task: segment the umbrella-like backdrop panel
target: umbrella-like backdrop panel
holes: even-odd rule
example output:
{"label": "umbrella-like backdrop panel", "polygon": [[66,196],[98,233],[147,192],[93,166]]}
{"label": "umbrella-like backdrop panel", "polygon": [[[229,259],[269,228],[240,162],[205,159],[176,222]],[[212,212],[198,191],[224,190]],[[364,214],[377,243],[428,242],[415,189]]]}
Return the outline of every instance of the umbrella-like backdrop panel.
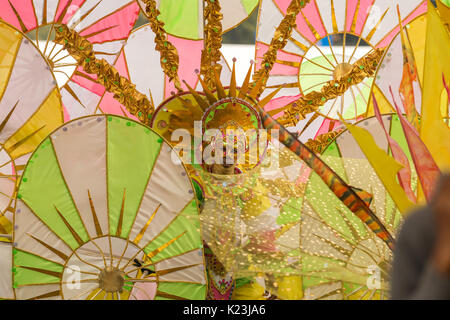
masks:
{"label": "umbrella-like backdrop panel", "polygon": [[49,62],[51,70],[55,73],[61,93],[65,109],[65,121],[82,116],[97,113],[96,107],[105,90],[91,75],[86,74],[83,70],[61,45],[54,43],[56,27],[60,24],[65,24],[71,29],[75,30],[94,44],[94,50],[97,58],[104,59],[110,63],[114,62],[134,26],[139,14],[139,5],[133,0],[6,0],[0,2],[0,18],[13,25],[30,37]]}
{"label": "umbrella-like backdrop panel", "polygon": [[[180,0],[176,1],[170,0],[156,0],[158,10],[161,12],[160,18],[165,24],[166,31],[170,34],[182,38],[196,40],[203,39],[204,35],[204,27],[203,12],[206,5],[204,0]],[[223,16],[222,24],[224,32],[228,31],[239,25],[243,21],[247,19],[257,7],[259,0],[228,0],[220,2]],[[145,11],[145,5],[143,0],[138,1],[144,13]]]}
{"label": "umbrella-like backdrop panel", "polygon": [[15,206],[15,198],[17,177],[21,174],[30,155],[44,138],[57,127],[63,123],[63,117],[60,93],[55,79],[46,60],[29,38],[12,26],[4,22],[0,21],[0,154],[0,233],[10,233],[10,228],[4,217],[11,221]]}
{"label": "umbrella-like backdrop panel", "polygon": [[[135,85],[137,90],[148,97],[156,106],[166,102],[177,90],[161,67],[161,60],[160,53],[155,50],[155,34],[152,30],[150,24],[145,24],[131,32],[115,62],[114,66],[120,75],[128,79]],[[179,57],[179,64],[178,75],[181,81],[186,81],[189,86],[195,88],[199,85],[198,77],[195,71],[200,69],[201,52],[204,48],[203,40],[189,40],[169,35],[168,39],[177,49]],[[133,117],[126,108],[113,98],[114,93],[105,92],[102,97],[96,109],[96,113],[100,112],[111,114],[125,115]],[[225,82],[229,82],[231,74],[231,70],[223,56],[219,63],[222,65],[221,79]],[[185,84],[181,84],[183,90],[188,90]]]}
{"label": "umbrella-like backdrop panel", "polygon": [[[317,299],[385,299],[389,297],[390,269],[392,254],[388,247],[372,232],[358,220],[351,216],[346,208],[334,197],[316,174],[312,173],[309,178],[302,210],[302,256],[305,275],[303,285],[306,297]],[[381,181],[349,131],[345,130],[323,150],[322,157],[351,187],[366,191],[370,207],[391,234],[396,234],[403,217]],[[390,136],[399,144],[412,166],[412,161],[398,115],[392,114],[382,115],[383,124]],[[373,117],[361,121],[354,125],[369,131],[379,148],[389,154],[390,150],[387,138],[377,118]],[[411,184],[414,191],[417,187],[417,176],[413,171]],[[327,198],[326,202],[318,201]]]}
{"label": "umbrella-like backdrop panel", "polygon": [[[284,49],[278,52],[277,59],[267,84],[265,95],[284,84],[285,86],[271,103],[266,106],[266,110],[278,110],[277,116],[282,115],[284,106],[313,91],[320,92],[329,81],[342,79],[346,82],[354,63],[367,56],[377,48],[386,48],[399,30],[399,19],[396,8],[399,4],[401,19],[404,24],[426,11],[426,2],[419,0],[410,1],[356,0],[317,0],[309,2],[296,18],[297,26]],[[343,94],[334,99],[324,100],[324,105],[319,107],[316,114],[310,114],[296,126],[303,142],[339,127],[339,113],[344,119],[355,122],[361,119],[365,114],[374,77],[367,77],[363,81],[352,86]],[[257,35],[256,58],[258,63],[267,51],[276,27],[283,17],[290,2],[286,0],[263,0],[260,9]]]}
{"label": "umbrella-like backdrop panel", "polygon": [[204,299],[206,287],[202,245],[197,217],[198,209],[193,188],[185,169],[180,161],[172,161],[172,148],[152,130],[132,120],[115,116],[90,116],[70,122],[52,133],[34,153],[25,170],[18,193],[19,200],[15,223],[13,258],[13,279],[17,299]]}

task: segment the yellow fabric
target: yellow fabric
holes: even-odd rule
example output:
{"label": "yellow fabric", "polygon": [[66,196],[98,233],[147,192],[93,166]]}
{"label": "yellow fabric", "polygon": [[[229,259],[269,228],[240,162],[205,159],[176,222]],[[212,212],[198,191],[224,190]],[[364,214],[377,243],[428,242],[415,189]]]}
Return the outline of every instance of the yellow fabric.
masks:
{"label": "yellow fabric", "polygon": [[246,201],[244,206],[242,210],[241,218],[245,220],[250,220],[248,219],[254,218],[258,216],[271,207],[272,205],[268,197],[265,196],[265,194],[268,194],[268,190],[261,185],[261,183],[257,182],[253,190],[252,194],[252,198],[248,201]]}
{"label": "yellow fabric", "polygon": [[424,63],[425,47],[426,33],[427,23],[427,19],[426,14],[417,18],[407,26],[406,30],[408,35],[410,45],[413,51],[414,55],[414,59],[416,64],[419,80],[422,85],[423,81],[423,71]]}
{"label": "yellow fabric", "polygon": [[422,112],[421,137],[440,169],[444,171],[450,170],[450,129],[444,124],[440,110],[440,99],[442,91],[444,88],[442,77],[444,73],[446,80],[450,79],[450,66],[449,62],[450,52],[450,39],[449,34],[443,25],[433,5],[429,2],[428,7],[428,16],[427,35],[425,55],[424,78],[422,104]]}
{"label": "yellow fabric", "polygon": [[277,294],[280,299],[287,300],[298,300],[302,299],[304,295],[303,290],[302,280],[301,276],[286,276],[278,279],[279,283],[278,286],[278,294]]}
{"label": "yellow fabric", "polygon": [[[49,135],[56,128],[63,124],[63,119],[62,108],[59,91],[55,88],[31,118],[13,135],[5,142],[5,148],[13,159],[15,159],[30,152],[34,151],[41,141]],[[41,128],[38,132],[35,131]]]}
{"label": "yellow fabric", "polygon": [[0,27],[0,101],[3,96],[5,90],[15,61],[15,57],[20,44],[22,39],[22,35],[11,27],[1,22]]}
{"label": "yellow fabric", "polygon": [[[395,113],[395,111],[380,89],[375,83],[372,90],[372,92],[375,96],[381,114]],[[366,118],[375,116],[373,98],[371,94],[369,101],[369,103],[367,109]]]}
{"label": "yellow fabric", "polygon": [[[4,216],[0,216],[0,234],[11,234],[12,230],[12,225],[10,221],[5,217]],[[0,237],[0,241],[6,242],[10,242],[10,240],[5,238]]]}
{"label": "yellow fabric", "polygon": [[447,3],[445,4],[442,0],[438,0],[437,3],[437,7],[439,11],[441,17],[445,25],[446,24],[449,28],[450,26],[450,9],[449,2],[448,0],[444,1]]}
{"label": "yellow fabric", "polygon": [[406,214],[414,205],[408,198],[396,179],[398,171],[402,168],[401,164],[391,157],[383,150],[378,147],[374,139],[368,131],[362,128],[350,125],[343,121],[367,158],[370,164],[373,168],[401,213]]}
{"label": "yellow fabric", "polygon": [[265,290],[264,288],[257,283],[253,281],[252,282],[244,285],[238,288],[236,288],[232,296],[232,300],[265,300],[264,296]]}

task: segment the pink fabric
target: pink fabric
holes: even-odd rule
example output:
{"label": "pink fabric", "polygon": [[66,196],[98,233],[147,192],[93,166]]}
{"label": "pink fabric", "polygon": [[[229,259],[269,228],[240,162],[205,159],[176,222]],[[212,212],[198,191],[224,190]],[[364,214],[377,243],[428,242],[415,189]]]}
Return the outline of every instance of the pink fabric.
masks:
{"label": "pink fabric", "polygon": [[65,24],[67,24],[71,18],[72,18],[82,5],[85,1],[86,0],[60,0],[59,3],[56,13],[55,17],[55,21],[58,21],[61,15],[67,6],[68,6],[62,21]]}
{"label": "pink fabric", "polygon": [[[74,74],[71,80],[84,88],[89,90],[94,93],[100,96],[104,93],[105,89],[102,85],[96,82],[90,80],[84,77]],[[97,77],[95,74],[91,74],[85,73],[82,67],[78,66],[76,70],[77,71],[86,75],[96,81]]]}
{"label": "pink fabric", "polygon": [[358,0],[347,0],[347,9],[346,26],[345,30],[348,31],[350,31],[353,20],[357,6],[358,2]]}
{"label": "pink fabric", "polygon": [[[203,41],[188,40],[176,37],[169,35],[168,40],[177,48],[179,56],[179,66],[178,73],[180,81],[184,80],[194,89],[196,85],[198,80],[197,74],[194,71],[200,69],[201,54],[203,49]],[[165,98],[171,97],[171,92],[177,92],[174,83],[169,81],[169,79],[166,75],[165,80]],[[186,90],[188,89],[182,82],[182,88]]]}
{"label": "pink fabric", "polygon": [[[269,111],[280,108],[289,104],[297,100],[301,97],[301,95],[298,95],[294,96],[285,96],[277,98],[272,100],[264,107],[265,111]],[[280,112],[274,116],[275,119],[283,115],[284,113],[285,112]]]}
{"label": "pink fabric", "polygon": [[301,174],[299,176],[296,181],[296,185],[299,186],[308,182],[310,176],[312,172],[312,170],[309,166],[302,162],[301,165],[301,171],[300,169]]}
{"label": "pink fabric", "polygon": [[419,136],[416,130],[404,117],[401,113],[393,95],[392,88],[390,87],[391,95],[404,132],[413,161],[424,193],[427,201],[431,200],[433,189],[439,179],[440,171],[426,146]]}
{"label": "pink fabric", "polygon": [[98,21],[95,24],[80,32],[80,35],[85,36],[95,33],[102,30],[106,30],[87,38],[92,43],[101,43],[105,41],[110,41],[122,39],[126,39],[133,27],[139,15],[139,6],[137,2],[133,2],[128,5]]}
{"label": "pink fabric", "polygon": [[[298,75],[299,71],[299,68],[278,63],[275,63],[269,75],[284,75],[288,76],[293,75]],[[277,59],[287,61],[300,63],[302,57],[282,50],[277,51]],[[258,58],[256,64],[256,70],[261,69],[261,62],[264,55],[268,50],[269,46],[263,43],[258,42],[257,45]]]}
{"label": "pink fabric", "polygon": [[450,88],[447,84],[445,79],[445,75],[444,73],[442,74],[443,82],[444,86],[447,92],[449,104],[450,104]]}
{"label": "pink fabric", "polygon": [[[420,15],[427,12],[427,3],[425,0],[417,9],[410,14],[407,18],[403,20],[403,25],[407,24]],[[399,32],[400,31],[400,27],[398,26],[388,34],[375,46],[378,48],[383,48],[388,46],[394,38]]]}
{"label": "pink fabric", "polygon": [[364,0],[360,2],[360,7],[357,20],[355,32],[357,34],[361,34],[363,30],[363,25],[364,27],[365,23],[368,18],[370,11],[371,7],[375,0]]}
{"label": "pink fabric", "polygon": [[31,30],[35,28],[37,24],[37,20],[34,11],[32,0],[2,0],[0,3],[0,17],[7,22],[14,26],[18,29],[22,31],[22,28],[16,15],[11,5],[12,5],[17,12],[27,29]]}
{"label": "pink fabric", "polygon": [[70,115],[67,110],[65,106],[63,105],[65,104],[62,105],[63,109],[63,121],[66,122],[70,121],[71,119],[70,120]]}
{"label": "pink fabric", "polygon": [[316,1],[310,1],[310,3],[306,5],[304,9],[302,11],[307,18],[310,23],[320,36],[321,37],[325,37],[327,33],[324,26],[322,22],[322,19],[319,11],[316,5]]}
{"label": "pink fabric", "polygon": [[317,133],[315,137],[316,139],[319,135],[327,133],[331,131],[335,128],[340,125],[340,122],[335,120],[329,119],[325,119]]}
{"label": "pink fabric", "polygon": [[[109,92],[105,92],[98,107],[105,113],[119,115],[123,116],[125,111],[126,116],[133,119],[138,120],[135,116],[131,115],[127,109],[114,98],[114,94]],[[120,75],[128,79],[130,78],[128,72],[128,68],[127,70],[125,55],[122,49],[121,52],[114,66]]]}
{"label": "pink fabric", "polygon": [[389,134],[384,125],[380,111],[374,94],[373,93],[374,111],[377,119],[384,131],[390,148],[392,152],[393,158],[401,164],[404,167],[398,171],[398,179],[400,184],[411,202],[416,203],[416,197],[411,187],[411,170],[408,158],[407,157],[399,145]]}
{"label": "pink fabric", "polygon": [[152,300],[155,298],[157,289],[157,283],[153,283],[149,282],[151,283],[135,283],[131,292],[133,294],[131,295],[130,296],[130,300]]}
{"label": "pink fabric", "polygon": [[[299,13],[296,20],[297,28],[298,31],[306,38],[312,42],[315,43],[317,40],[312,32],[308,26],[302,15],[302,14]],[[286,14],[287,9],[291,1],[287,0],[274,0],[284,15],[285,14]],[[310,5],[309,3],[308,6]]]}

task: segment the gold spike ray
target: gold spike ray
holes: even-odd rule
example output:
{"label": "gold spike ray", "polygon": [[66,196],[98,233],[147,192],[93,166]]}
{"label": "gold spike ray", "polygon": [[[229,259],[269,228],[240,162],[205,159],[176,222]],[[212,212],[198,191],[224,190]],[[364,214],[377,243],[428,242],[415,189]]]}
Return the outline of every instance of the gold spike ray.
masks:
{"label": "gold spike ray", "polygon": [[120,76],[119,72],[104,59],[97,59],[93,51],[93,45],[85,38],[81,36],[75,31],[70,29],[65,25],[60,25],[55,28],[55,43],[61,44],[87,73],[97,75],[97,81],[83,73],[79,72],[76,74],[86,78],[92,81],[97,82],[104,86],[107,91],[113,93],[116,100],[126,107],[128,111],[139,119],[143,124],[149,124],[151,116],[154,111],[154,106],[146,96],[135,89],[135,85],[128,80],[127,78]]}

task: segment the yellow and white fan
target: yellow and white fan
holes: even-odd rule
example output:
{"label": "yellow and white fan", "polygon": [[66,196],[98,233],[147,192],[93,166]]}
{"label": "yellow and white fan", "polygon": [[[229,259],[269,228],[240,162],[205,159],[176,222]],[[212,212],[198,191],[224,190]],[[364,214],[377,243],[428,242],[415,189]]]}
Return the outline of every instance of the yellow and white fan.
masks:
{"label": "yellow and white fan", "polygon": [[30,155],[41,141],[52,131],[63,123],[61,99],[57,84],[49,65],[36,46],[21,32],[7,23],[0,21],[0,160],[0,234],[10,233],[12,217],[15,207],[16,186],[19,178]]}

